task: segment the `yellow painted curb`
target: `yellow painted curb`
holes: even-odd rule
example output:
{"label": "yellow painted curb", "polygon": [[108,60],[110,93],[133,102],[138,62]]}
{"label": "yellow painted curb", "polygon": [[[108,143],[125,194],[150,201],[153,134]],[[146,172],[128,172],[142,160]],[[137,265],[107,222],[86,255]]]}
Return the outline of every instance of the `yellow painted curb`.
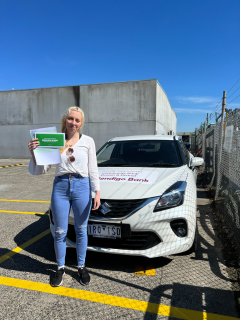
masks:
{"label": "yellow painted curb", "polygon": [[6,166],[1,166],[0,168],[6,168],[15,166],[26,165],[23,163],[19,163],[21,164],[17,164]]}

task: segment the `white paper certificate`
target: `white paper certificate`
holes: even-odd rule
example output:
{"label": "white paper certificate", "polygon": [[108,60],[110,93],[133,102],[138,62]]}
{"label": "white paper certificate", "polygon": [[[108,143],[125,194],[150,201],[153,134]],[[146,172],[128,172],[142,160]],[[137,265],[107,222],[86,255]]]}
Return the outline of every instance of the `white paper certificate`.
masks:
{"label": "white paper certificate", "polygon": [[[61,163],[61,157],[60,150],[57,148],[45,148],[41,147],[43,148],[38,148],[34,149],[34,153],[37,165],[43,165],[56,164]],[[30,130],[30,133],[31,139],[34,139],[34,134],[37,133],[57,133],[56,127],[46,127],[48,128],[43,128]]]}

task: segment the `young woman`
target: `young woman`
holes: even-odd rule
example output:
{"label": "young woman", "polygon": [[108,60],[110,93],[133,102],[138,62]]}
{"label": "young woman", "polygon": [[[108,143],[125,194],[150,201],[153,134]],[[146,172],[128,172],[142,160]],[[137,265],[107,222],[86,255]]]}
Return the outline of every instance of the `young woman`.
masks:
{"label": "young woman", "polygon": [[[91,191],[95,192],[95,197],[92,210],[97,210],[100,205],[100,189],[98,171],[96,156],[95,144],[92,138],[88,136],[80,134],[80,131],[84,123],[84,112],[78,107],[70,107],[66,112],[62,118],[62,132],[66,134],[66,148],[61,150],[61,157],[62,163],[56,165],[56,169],[51,200],[51,207],[55,229],[54,245],[58,269],[55,274],[50,280],[50,284],[55,287],[62,285],[63,281],[66,250],[66,238],[68,226],[68,218],[70,207],[72,207],[74,214],[76,238],[76,244],[79,280],[82,285],[87,285],[90,281],[90,276],[85,267],[85,261],[87,246],[87,225],[92,203]],[[38,139],[34,139],[29,142],[28,146],[32,156],[29,166],[29,173],[36,175],[46,173],[52,165],[42,166],[37,166],[33,151],[39,144]]]}

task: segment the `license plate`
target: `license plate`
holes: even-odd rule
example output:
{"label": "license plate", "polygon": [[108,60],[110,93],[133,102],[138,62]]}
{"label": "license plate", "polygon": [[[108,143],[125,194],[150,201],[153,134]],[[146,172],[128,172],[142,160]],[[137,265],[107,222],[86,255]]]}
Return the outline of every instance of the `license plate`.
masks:
{"label": "license plate", "polygon": [[121,238],[121,227],[115,226],[116,225],[100,224],[89,224],[88,227],[88,235],[90,235],[94,237],[109,238],[113,239],[120,238]]}

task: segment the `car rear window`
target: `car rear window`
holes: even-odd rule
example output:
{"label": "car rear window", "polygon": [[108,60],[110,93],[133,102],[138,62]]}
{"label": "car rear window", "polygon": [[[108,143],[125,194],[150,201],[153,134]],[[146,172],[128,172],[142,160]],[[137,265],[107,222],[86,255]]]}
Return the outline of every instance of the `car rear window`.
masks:
{"label": "car rear window", "polygon": [[181,162],[175,141],[169,140],[144,140],[138,141],[135,140],[131,141],[115,141],[107,143],[98,153],[97,156],[98,166],[112,166],[116,165],[129,166],[153,166],[155,165],[160,167],[173,166],[180,166]]}

